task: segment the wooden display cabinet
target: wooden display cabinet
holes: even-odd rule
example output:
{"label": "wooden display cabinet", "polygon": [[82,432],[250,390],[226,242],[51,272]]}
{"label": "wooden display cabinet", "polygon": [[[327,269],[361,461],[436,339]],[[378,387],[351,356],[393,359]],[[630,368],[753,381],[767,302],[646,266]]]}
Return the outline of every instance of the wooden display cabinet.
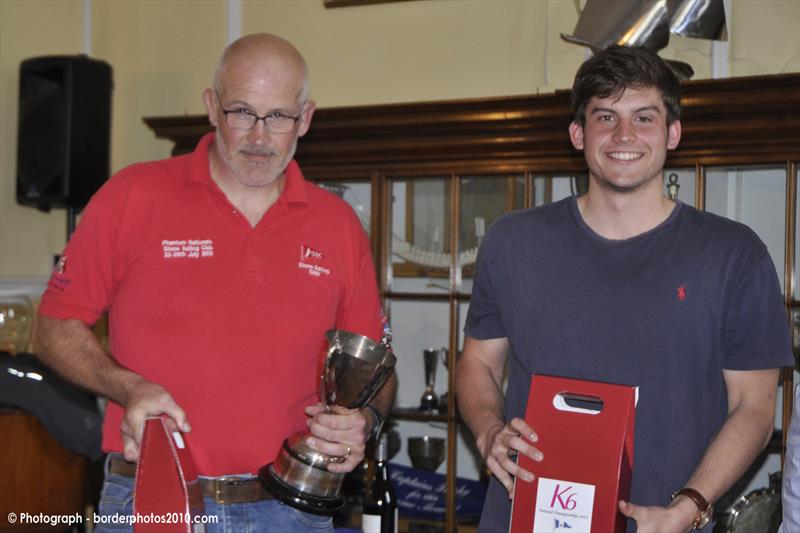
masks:
{"label": "wooden display cabinet", "polygon": [[[316,110],[310,132],[300,141],[296,157],[307,178],[329,186],[343,183],[363,186],[362,201],[370,207],[362,216],[370,232],[381,292],[387,312],[398,302],[421,307],[435,303],[447,313],[445,345],[448,349],[447,390],[453,391],[456,355],[463,342],[460,331],[470,294],[471,252],[480,238],[478,217],[487,225],[500,212],[547,203],[582,186],[586,170],[582,153],[572,149],[566,130],[571,120],[568,90],[552,94],[452,101],[346,107]],[[781,173],[782,200],[767,208],[782,215],[784,223],[779,240],[784,256],[775,264],[782,273],[787,311],[800,300],[797,282],[796,236],[798,169],[800,158],[800,74],[781,75],[684,82],[682,136],[679,147],[668,155],[667,170],[675,169],[683,188],[681,198],[703,210],[709,202],[709,175],[768,167]],[[443,422],[447,428],[447,498],[445,530],[456,531],[455,498],[458,416],[454,401],[449,401],[446,413],[431,415],[398,410],[395,418]],[[175,154],[191,151],[201,135],[211,129],[205,116],[147,117],[145,121],[159,137],[173,140]],[[793,373],[787,370],[783,378],[783,428],[791,416]],[[426,209],[433,214],[436,237],[426,245],[416,228],[428,223],[419,216]],[[410,390],[411,398],[423,391],[421,359],[416,376],[400,383],[401,391]],[[441,212],[416,200],[420,189],[436,190]],[[780,451],[784,445],[778,432],[771,449]],[[400,190],[406,202],[405,209],[395,209]],[[395,345],[405,341],[396,331]],[[401,358],[417,356],[397,350]],[[424,250],[432,241],[437,249]]]}

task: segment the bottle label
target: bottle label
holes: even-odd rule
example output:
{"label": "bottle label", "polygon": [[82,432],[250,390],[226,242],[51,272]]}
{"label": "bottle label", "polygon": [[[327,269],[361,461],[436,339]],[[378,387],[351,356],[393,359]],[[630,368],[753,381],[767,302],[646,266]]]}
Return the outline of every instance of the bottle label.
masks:
{"label": "bottle label", "polygon": [[[362,527],[363,533],[381,533],[381,515],[376,515],[362,514]],[[396,521],[396,514],[395,519]]]}

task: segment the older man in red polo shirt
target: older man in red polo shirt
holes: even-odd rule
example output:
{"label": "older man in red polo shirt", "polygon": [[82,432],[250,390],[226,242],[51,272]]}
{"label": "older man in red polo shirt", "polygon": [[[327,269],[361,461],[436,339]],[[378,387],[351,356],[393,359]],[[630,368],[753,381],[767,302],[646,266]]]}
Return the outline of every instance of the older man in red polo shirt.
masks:
{"label": "older man in red polo shirt", "polygon": [[[191,449],[200,476],[234,478],[235,485],[259,483],[254,476],[260,466],[276,457],[284,437],[310,427],[309,445],[326,454],[349,457],[329,470],[347,473],[363,460],[365,443],[387,413],[396,386],[394,376],[366,409],[326,413],[317,402],[318,359],[328,328],[346,329],[375,339],[381,336],[383,323],[369,243],[357,217],[346,203],[306,181],[293,157],[298,139],[308,131],[316,104],[309,99],[306,61],[291,44],[273,35],[262,34],[243,37],[228,47],[219,63],[213,85],[203,96],[215,133],[204,136],[192,154],[128,167],[114,176],[92,199],[53,276],[41,303],[38,345],[44,361],[74,382],[110,399],[105,421],[103,447],[110,454],[99,512],[109,515],[131,513],[130,462],[137,461],[144,417],[165,413],[190,435]],[[206,498],[206,513],[219,515],[220,523],[207,529],[275,531],[332,530],[331,519],[293,510],[255,489],[250,501],[222,503]],[[88,328],[107,310],[110,316],[110,351],[105,351]]]}

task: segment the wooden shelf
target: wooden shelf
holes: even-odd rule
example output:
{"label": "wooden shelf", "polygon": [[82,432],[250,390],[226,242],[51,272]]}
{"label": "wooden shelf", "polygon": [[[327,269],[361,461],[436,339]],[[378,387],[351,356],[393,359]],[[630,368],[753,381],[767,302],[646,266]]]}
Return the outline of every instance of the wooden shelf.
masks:
{"label": "wooden shelf", "polygon": [[448,418],[446,413],[424,411],[414,408],[393,408],[389,417],[399,420],[416,421],[429,422],[427,421],[447,422]]}
{"label": "wooden shelf", "polygon": [[[356,175],[367,179],[377,169],[393,174],[423,173],[435,169],[447,173],[458,167],[507,172],[522,170],[575,172],[586,171],[583,155],[571,146],[567,133],[571,117],[568,91],[562,90],[551,94],[430,102],[341,107],[316,110],[311,128],[298,144],[297,158],[306,175],[318,179],[351,179]],[[667,166],[721,165],[783,162],[796,157],[800,146],[800,129],[797,125],[800,108],[800,73],[682,82],[683,130],[679,147],[669,153]],[[168,138],[175,143],[173,153],[184,153],[192,150],[201,136],[212,130],[206,115],[144,117],[145,123],[161,138]]]}

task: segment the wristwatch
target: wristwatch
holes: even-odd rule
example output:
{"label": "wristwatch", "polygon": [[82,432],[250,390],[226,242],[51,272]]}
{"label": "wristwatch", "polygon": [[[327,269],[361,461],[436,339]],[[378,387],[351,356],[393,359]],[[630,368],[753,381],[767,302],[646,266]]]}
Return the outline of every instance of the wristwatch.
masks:
{"label": "wristwatch", "polygon": [[379,436],[385,420],[384,416],[376,409],[371,405],[367,404],[364,408],[370,411],[372,416],[373,420],[372,426],[367,437],[367,441],[371,441],[376,442]]}
{"label": "wristwatch", "polygon": [[706,526],[713,516],[713,508],[700,492],[695,489],[688,487],[684,487],[674,492],[671,497],[671,502],[681,495],[686,496],[694,502],[698,508],[698,513],[691,524],[690,530],[698,530]]}

